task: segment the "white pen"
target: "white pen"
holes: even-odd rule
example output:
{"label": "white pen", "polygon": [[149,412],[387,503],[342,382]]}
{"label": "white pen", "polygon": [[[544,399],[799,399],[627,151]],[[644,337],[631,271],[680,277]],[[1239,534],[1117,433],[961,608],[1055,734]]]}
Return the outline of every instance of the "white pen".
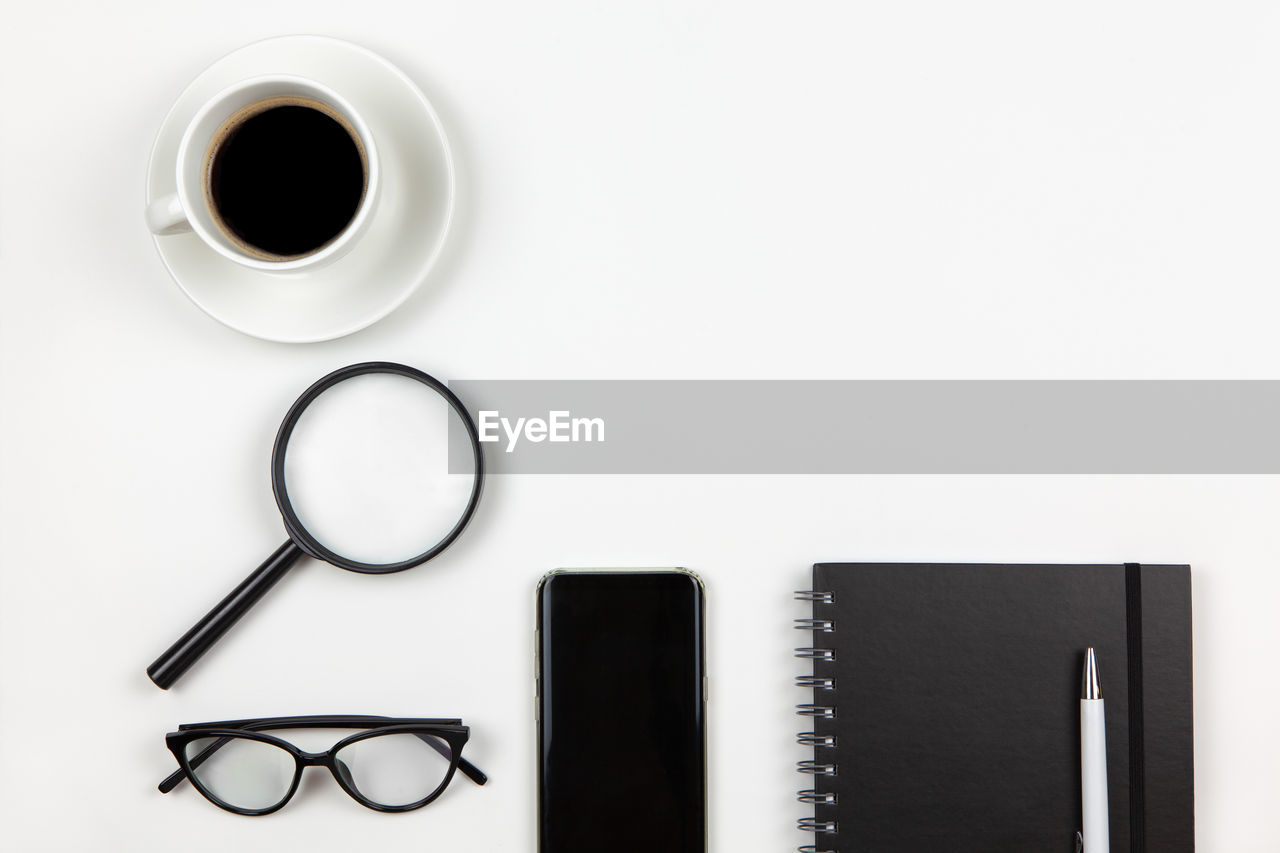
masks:
{"label": "white pen", "polygon": [[1080,710],[1082,805],[1082,853],[1109,853],[1109,826],[1104,703],[1098,673],[1094,649],[1090,647],[1086,652],[1082,680]]}

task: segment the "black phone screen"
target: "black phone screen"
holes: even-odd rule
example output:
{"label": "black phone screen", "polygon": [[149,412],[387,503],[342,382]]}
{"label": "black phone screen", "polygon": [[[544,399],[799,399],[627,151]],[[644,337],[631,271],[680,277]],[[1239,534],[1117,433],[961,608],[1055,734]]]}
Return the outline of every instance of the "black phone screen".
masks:
{"label": "black phone screen", "polygon": [[701,585],[695,577],[682,571],[653,572],[569,572],[549,574],[539,591],[538,606],[539,853],[703,853],[706,844],[703,607]]}

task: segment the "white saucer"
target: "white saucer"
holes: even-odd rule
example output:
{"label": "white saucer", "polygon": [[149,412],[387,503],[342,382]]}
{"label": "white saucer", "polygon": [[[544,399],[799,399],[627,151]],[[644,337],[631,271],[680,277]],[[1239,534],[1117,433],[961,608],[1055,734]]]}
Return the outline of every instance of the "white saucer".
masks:
{"label": "white saucer", "polygon": [[209,316],[247,335],[280,342],[313,342],[338,338],[369,326],[402,304],[420,286],[441,250],[452,219],[455,187],[453,163],[444,129],[429,102],[409,78],[383,58],[359,46],[327,37],[287,36],[260,41],[229,54],[206,69],[181,94],[160,127],[148,167],[146,203],[174,191],[177,148],[188,123],[202,104],[228,85],[256,75],[285,73],[308,77],[332,88],[353,104],[365,120],[376,143],[382,166],[382,195],[369,228],[347,255],[321,269],[285,274],[256,271],[222,257],[192,233],[153,237],[163,263],[182,290]]}

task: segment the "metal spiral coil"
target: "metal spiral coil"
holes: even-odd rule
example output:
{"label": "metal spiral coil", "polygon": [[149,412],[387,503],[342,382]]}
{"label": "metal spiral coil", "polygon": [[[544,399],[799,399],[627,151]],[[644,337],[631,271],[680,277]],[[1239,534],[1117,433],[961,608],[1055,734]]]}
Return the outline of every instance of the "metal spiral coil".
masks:
{"label": "metal spiral coil", "polygon": [[[815,699],[819,691],[830,697],[837,686],[834,676],[816,674],[820,669],[812,674],[798,675],[795,680],[796,686],[814,692],[815,702],[796,705],[796,714],[818,720],[830,720],[836,717],[835,702],[819,703]],[[797,791],[797,799],[817,809],[836,806],[837,793],[817,790],[819,782],[816,787]],[[797,733],[797,742],[814,750],[831,750],[837,746],[837,735],[809,731]],[[836,661],[836,649],[813,646],[795,649],[795,657],[812,661],[815,668]],[[795,618],[793,627],[798,630],[809,631],[816,637],[821,634],[832,634],[836,630],[834,620],[815,617]],[[837,776],[836,763],[815,760],[797,761],[797,771],[812,778]],[[798,828],[806,832],[834,835],[837,829],[836,820],[821,819],[815,815],[798,820]],[[834,604],[834,595],[831,591],[799,590],[794,593],[794,599],[811,603],[814,607]],[[823,844],[806,844],[797,848],[799,853],[838,853],[835,849]]]}
{"label": "metal spiral coil", "polygon": [[811,775],[836,776],[837,766],[833,764],[824,763],[813,760],[802,760],[797,763],[797,772]]}
{"label": "metal spiral coil", "polygon": [[835,735],[825,735],[814,732],[801,732],[797,734],[797,742],[802,745],[818,748],[834,748],[837,744],[837,739]]}

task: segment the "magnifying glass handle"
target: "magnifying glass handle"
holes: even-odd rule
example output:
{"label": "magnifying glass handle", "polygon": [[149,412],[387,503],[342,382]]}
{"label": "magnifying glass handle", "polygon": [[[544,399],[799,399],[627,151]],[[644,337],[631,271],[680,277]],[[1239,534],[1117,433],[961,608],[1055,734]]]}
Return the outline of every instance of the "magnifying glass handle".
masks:
{"label": "magnifying glass handle", "polygon": [[147,668],[147,674],[159,688],[168,689],[193,664],[274,585],[304,554],[291,539],[279,548],[228,595]]}

